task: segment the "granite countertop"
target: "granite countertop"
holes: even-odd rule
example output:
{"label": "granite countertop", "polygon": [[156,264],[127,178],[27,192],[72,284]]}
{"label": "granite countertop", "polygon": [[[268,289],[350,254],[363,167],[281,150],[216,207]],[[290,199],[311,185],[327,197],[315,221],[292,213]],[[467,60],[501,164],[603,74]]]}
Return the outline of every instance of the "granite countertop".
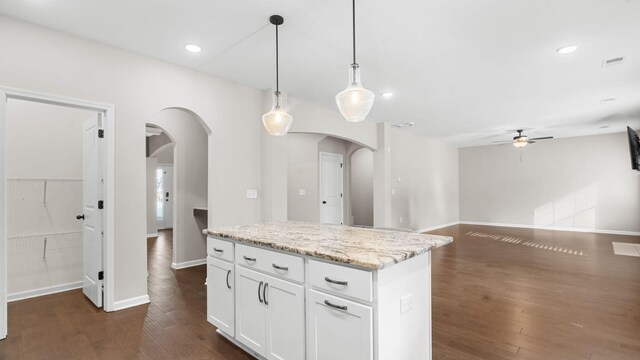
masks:
{"label": "granite countertop", "polygon": [[433,235],[336,225],[317,224],[298,222],[277,222],[251,225],[223,227],[203,230],[206,235],[222,238],[227,238],[242,243],[267,247],[293,253],[335,261],[370,270],[375,270],[384,268],[411,258],[452,242],[452,237]]}

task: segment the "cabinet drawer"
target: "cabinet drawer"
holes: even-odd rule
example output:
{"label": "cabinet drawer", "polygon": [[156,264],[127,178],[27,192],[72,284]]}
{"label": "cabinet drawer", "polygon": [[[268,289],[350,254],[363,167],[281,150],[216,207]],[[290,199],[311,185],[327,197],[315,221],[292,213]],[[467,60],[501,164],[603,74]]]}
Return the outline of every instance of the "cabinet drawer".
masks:
{"label": "cabinet drawer", "polygon": [[211,237],[207,237],[207,254],[212,257],[232,262],[234,261],[234,245],[232,242]]}
{"label": "cabinet drawer", "polygon": [[351,297],[369,302],[373,301],[373,296],[372,291],[373,285],[372,272],[368,271],[355,269],[342,266],[311,260],[309,260],[309,282],[311,286],[338,295]]}
{"label": "cabinet drawer", "polygon": [[300,257],[244,245],[239,244],[236,246],[237,258],[237,263],[244,266],[262,271],[275,276],[299,282],[304,282],[304,260]]}

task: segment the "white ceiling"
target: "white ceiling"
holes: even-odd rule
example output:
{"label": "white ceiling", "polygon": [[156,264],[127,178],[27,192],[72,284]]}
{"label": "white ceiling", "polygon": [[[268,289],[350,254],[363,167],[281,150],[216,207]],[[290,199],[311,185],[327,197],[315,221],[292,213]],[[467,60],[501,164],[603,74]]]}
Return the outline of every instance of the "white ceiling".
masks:
{"label": "white ceiling", "polygon": [[[416,122],[415,126],[402,128],[418,134],[439,138],[457,146],[479,145],[513,137],[507,130],[521,128],[531,137],[550,135],[562,137],[624,131],[625,125],[640,126],[640,0],[395,0],[358,0],[358,61],[361,65],[364,86],[376,92],[391,91],[396,95],[389,99],[378,96],[368,121],[397,123]],[[0,13],[260,88],[271,88],[274,84],[274,28],[267,21],[271,14],[281,14],[286,18],[280,33],[281,89],[293,96],[335,109],[334,95],[346,86],[348,66],[351,61],[350,0],[236,0],[230,1],[194,0],[0,0]],[[608,68],[601,68],[603,59],[625,56],[624,64]],[[555,52],[558,47],[575,43],[581,47],[574,54],[562,55]],[[182,46],[193,41],[204,49],[200,54],[187,53]],[[613,97],[615,101],[602,104],[601,99]]]}

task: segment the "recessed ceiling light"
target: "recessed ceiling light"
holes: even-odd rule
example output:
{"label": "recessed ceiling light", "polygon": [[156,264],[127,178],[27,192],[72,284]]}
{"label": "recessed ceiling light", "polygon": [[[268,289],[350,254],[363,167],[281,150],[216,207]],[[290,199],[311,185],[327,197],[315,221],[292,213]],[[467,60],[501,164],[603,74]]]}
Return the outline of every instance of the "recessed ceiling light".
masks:
{"label": "recessed ceiling light", "polygon": [[186,50],[190,52],[197,53],[202,51],[202,48],[199,46],[195,44],[186,44],[185,47]]}
{"label": "recessed ceiling light", "polygon": [[391,92],[384,92],[380,95],[382,95],[382,97],[389,98],[393,97],[394,94]]}
{"label": "recessed ceiling light", "polygon": [[577,50],[578,49],[578,45],[567,45],[569,46],[564,46],[557,49],[556,51],[561,54],[568,54],[573,52]]}

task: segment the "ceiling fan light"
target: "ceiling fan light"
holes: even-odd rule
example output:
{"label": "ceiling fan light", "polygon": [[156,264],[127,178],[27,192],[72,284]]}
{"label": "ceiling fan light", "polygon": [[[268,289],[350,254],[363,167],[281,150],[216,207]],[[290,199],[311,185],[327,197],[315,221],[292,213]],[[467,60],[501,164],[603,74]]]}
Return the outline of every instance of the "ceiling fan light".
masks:
{"label": "ceiling fan light", "polygon": [[350,66],[349,75],[349,82],[347,88],[336,95],[336,102],[340,112],[347,121],[352,122],[360,122],[364,120],[371,110],[375,99],[375,94],[371,91],[364,88],[360,81],[360,72],[359,65],[354,63]]}
{"label": "ceiling fan light", "polygon": [[292,123],[292,116],[288,114],[282,105],[280,93],[276,91],[274,94],[274,104],[270,111],[264,114],[262,117],[263,124],[268,133],[273,136],[281,136],[286,135],[290,128]]}
{"label": "ceiling fan light", "polygon": [[514,139],[513,144],[516,148],[524,148],[528,143],[528,137],[519,137],[521,138]]}

